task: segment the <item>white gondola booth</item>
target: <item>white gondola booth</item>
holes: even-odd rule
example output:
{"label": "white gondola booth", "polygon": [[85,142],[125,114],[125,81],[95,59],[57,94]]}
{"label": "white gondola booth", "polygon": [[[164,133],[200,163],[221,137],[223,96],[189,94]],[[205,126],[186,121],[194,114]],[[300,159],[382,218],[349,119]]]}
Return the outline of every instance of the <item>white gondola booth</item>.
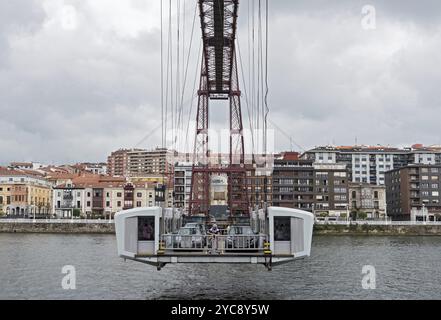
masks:
{"label": "white gondola booth", "polygon": [[[137,261],[156,266],[158,270],[167,264],[174,263],[220,263],[231,264],[240,263],[263,264],[269,269],[273,266],[310,256],[314,218],[310,212],[294,209],[275,207],[268,208],[266,213],[262,210],[251,213],[250,224],[259,236],[259,247],[253,247],[254,251],[224,250],[214,253],[208,246],[209,241],[204,241],[204,245],[187,251],[180,251],[175,247],[168,247],[168,240],[175,236],[182,225],[182,213],[175,209],[163,209],[159,207],[152,208],[138,208],[119,212],[115,217],[115,223],[118,251],[118,255],[123,258]],[[228,241],[228,235],[218,235],[216,242]],[[209,240],[210,235],[203,235]]]}

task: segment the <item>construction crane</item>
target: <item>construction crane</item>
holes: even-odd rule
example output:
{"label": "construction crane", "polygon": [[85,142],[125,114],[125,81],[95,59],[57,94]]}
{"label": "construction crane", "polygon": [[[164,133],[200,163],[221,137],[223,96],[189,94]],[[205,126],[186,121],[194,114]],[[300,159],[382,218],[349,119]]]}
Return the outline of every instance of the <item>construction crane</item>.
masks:
{"label": "construction crane", "polygon": [[[241,108],[241,92],[239,86],[239,82],[236,51],[236,37],[239,0],[198,0],[203,43],[200,82],[198,93],[198,104],[196,121],[197,125],[196,130],[191,192],[188,212],[192,215],[204,215],[208,217],[210,208],[210,183],[212,175],[226,175],[228,179],[228,204],[231,217],[248,215],[250,209],[247,191],[246,167],[244,162],[244,145],[243,124]],[[224,100],[229,102],[229,150],[228,163],[210,163],[209,136],[209,100]]]}

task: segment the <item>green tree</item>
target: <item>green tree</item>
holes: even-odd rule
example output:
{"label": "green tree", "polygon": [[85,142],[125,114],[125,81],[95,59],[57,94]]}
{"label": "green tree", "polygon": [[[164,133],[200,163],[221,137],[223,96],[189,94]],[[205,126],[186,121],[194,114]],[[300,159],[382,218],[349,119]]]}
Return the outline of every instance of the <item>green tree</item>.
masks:
{"label": "green tree", "polygon": [[80,217],[81,213],[82,212],[78,209],[73,209],[73,216],[76,217]]}
{"label": "green tree", "polygon": [[366,220],[368,216],[366,212],[360,211],[357,214],[357,219],[362,220]]}
{"label": "green tree", "polygon": [[321,217],[328,217],[329,215],[329,213],[327,212],[322,212],[318,215]]}

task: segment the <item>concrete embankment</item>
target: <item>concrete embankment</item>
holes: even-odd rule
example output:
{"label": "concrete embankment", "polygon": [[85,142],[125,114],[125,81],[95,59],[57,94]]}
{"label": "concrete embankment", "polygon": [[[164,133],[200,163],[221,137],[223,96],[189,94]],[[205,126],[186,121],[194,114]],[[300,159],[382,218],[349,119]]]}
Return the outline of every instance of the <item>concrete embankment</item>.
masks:
{"label": "concrete embankment", "polygon": [[115,229],[113,223],[88,223],[74,222],[58,223],[38,222],[34,223],[30,222],[0,222],[0,233],[48,233],[71,234],[115,234]]}
{"label": "concrete embankment", "polygon": [[[441,224],[437,225],[379,225],[353,224],[347,225],[335,224],[320,225],[316,224],[314,227],[314,235],[351,236],[359,236],[363,235],[370,236],[441,236]],[[115,234],[115,228],[113,223],[99,223],[69,222],[59,223],[37,222],[0,222],[0,233],[43,233],[76,234]]]}
{"label": "concrete embankment", "polygon": [[373,236],[441,236],[441,225],[375,225],[361,224],[339,225],[328,224],[326,225],[316,225],[314,227],[314,235],[341,235],[358,236],[362,235]]}

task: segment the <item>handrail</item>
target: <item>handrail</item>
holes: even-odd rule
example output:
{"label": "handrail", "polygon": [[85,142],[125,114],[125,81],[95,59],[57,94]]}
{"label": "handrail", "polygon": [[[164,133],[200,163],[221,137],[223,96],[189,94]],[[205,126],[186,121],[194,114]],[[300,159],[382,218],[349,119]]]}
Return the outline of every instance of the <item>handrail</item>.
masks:
{"label": "handrail", "polygon": [[70,223],[89,224],[105,224],[114,223],[114,220],[107,220],[101,219],[103,220],[91,219],[35,219],[35,220],[31,218],[30,219],[22,218],[12,219],[4,218],[0,218],[0,223],[41,223],[66,224]]}
{"label": "handrail", "polygon": [[160,236],[165,246],[165,250],[178,251],[205,251],[208,253],[222,253],[232,251],[238,252],[243,251],[264,251],[264,245],[268,238],[267,236],[262,234],[250,235],[190,235],[168,234]]}
{"label": "handrail", "polygon": [[373,220],[369,220],[347,221],[340,220],[332,221],[324,221],[316,220],[314,224],[321,225],[375,225],[384,225],[403,226],[407,226],[430,225],[441,225],[441,221],[395,221]]}

